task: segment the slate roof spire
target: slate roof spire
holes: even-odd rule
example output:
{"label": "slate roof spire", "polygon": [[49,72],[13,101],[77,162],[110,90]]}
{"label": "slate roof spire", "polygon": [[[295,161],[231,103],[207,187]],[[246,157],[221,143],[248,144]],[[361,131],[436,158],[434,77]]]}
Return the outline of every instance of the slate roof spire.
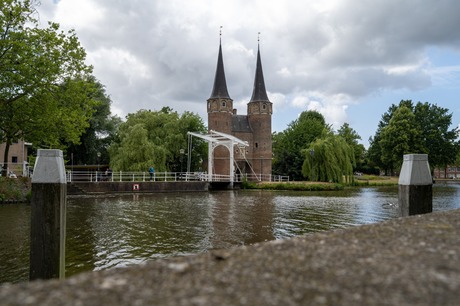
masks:
{"label": "slate roof spire", "polygon": [[259,37],[258,39],[258,43],[257,62],[256,69],[255,78],[252,96],[250,102],[262,101],[266,101],[269,102],[269,100],[266,92],[263,73],[260,55],[260,50]]}
{"label": "slate roof spire", "polygon": [[220,31],[219,48],[219,49],[217,65],[213,88],[210,99],[217,98],[225,98],[230,99],[230,97],[228,93],[225,75],[224,68],[222,52],[221,39],[221,33]]}

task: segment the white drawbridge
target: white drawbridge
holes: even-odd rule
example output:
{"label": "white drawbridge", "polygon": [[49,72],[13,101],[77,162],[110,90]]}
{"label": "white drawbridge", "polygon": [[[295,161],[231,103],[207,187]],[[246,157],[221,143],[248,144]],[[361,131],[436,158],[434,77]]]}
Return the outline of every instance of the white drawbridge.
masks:
{"label": "white drawbridge", "polygon": [[[230,160],[229,161],[230,165],[229,178],[231,185],[234,181],[234,146],[238,146],[238,152],[242,152],[244,157],[245,147],[249,146],[248,142],[237,138],[231,135],[211,130],[209,134],[201,134],[193,132],[188,132],[189,135],[201,138],[208,142],[208,181],[213,181],[214,158],[213,157],[214,149],[219,146],[225,146],[229,151]],[[189,154],[190,159],[191,154]]]}

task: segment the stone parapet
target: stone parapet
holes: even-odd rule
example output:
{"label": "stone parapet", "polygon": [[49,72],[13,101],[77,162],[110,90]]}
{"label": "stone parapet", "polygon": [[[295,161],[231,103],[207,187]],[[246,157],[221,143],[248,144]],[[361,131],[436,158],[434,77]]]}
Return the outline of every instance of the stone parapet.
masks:
{"label": "stone parapet", "polygon": [[395,219],[380,223],[327,232],[224,250],[216,250],[193,256],[156,260],[142,265],[81,274],[64,280],[37,281],[0,287],[0,305],[7,305],[324,305],[458,305],[460,297],[460,209]]}

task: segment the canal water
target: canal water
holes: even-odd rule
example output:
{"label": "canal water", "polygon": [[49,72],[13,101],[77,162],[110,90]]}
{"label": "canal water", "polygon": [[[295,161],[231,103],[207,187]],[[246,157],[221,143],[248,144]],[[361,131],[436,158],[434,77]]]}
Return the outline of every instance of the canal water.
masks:
{"label": "canal water", "polygon": [[[249,190],[215,192],[142,195],[126,195],[91,197],[68,197],[67,209],[66,277],[80,272],[132,265],[157,258],[195,254],[209,250],[244,245],[324,231],[377,222],[397,217],[397,186],[385,187],[360,188],[330,192],[293,192]],[[30,215],[30,205],[22,204],[0,205],[0,283],[24,281],[28,278]],[[433,201],[434,211],[460,208],[460,185],[433,186]]]}

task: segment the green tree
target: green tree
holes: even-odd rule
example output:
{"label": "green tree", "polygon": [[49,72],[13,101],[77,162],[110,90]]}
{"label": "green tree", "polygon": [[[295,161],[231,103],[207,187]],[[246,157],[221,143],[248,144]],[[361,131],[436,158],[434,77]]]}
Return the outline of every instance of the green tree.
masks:
{"label": "green tree", "polygon": [[448,109],[439,107],[426,102],[424,103],[418,102],[413,110],[423,139],[424,149],[423,151],[429,154],[429,162],[431,167],[446,167],[454,162],[459,151],[459,142],[457,139],[459,135],[459,130],[456,128],[450,129],[452,121],[452,113],[449,113]]}
{"label": "green tree", "polygon": [[332,132],[326,129],[325,129],[321,137],[316,139],[307,149],[303,150],[303,153],[305,157],[302,167],[302,171],[303,175],[313,181],[313,180],[327,182],[344,183],[342,182],[351,183],[353,180],[353,166],[355,162],[353,149],[342,136],[336,135]]}
{"label": "green tree", "polygon": [[427,102],[423,103],[419,102],[415,105],[409,100],[403,100],[397,105],[392,105],[384,115],[379,123],[378,128],[374,137],[370,139],[370,146],[368,152],[368,159],[387,172],[397,170],[402,162],[403,154],[418,153],[427,153],[431,167],[443,167],[455,161],[456,156],[459,151],[459,143],[457,139],[459,132],[457,128],[450,129],[452,115],[447,109],[438,107]]}
{"label": "green tree", "polygon": [[336,133],[343,138],[349,146],[353,149],[354,155],[354,159],[356,163],[354,166],[354,170],[357,169],[362,169],[364,162],[365,148],[363,144],[358,143],[358,140],[362,140],[360,136],[354,129],[350,127],[348,123],[344,123]]}
{"label": "green tree", "polygon": [[151,165],[155,165],[159,171],[165,171],[165,167],[161,166],[166,164],[166,150],[162,147],[155,147],[153,143],[149,141],[147,129],[140,122],[132,126],[127,126],[120,134],[121,138],[121,142],[110,147],[111,157],[111,165],[114,170],[137,171],[146,171]]}
{"label": "green tree", "polygon": [[[181,115],[166,106],[160,111],[141,110],[135,113],[127,115],[127,121],[120,125],[117,141],[112,144],[109,149],[111,165],[114,170],[133,171],[146,171],[150,165],[154,165],[157,171],[177,171],[186,170],[187,160],[187,153],[188,140],[187,131],[206,133],[207,130],[201,118],[197,115],[190,112],[185,112]],[[206,143],[200,140],[194,140],[194,146],[191,152],[191,171],[198,171],[201,165],[200,162],[206,159],[207,151],[207,147]]]}
{"label": "green tree", "polygon": [[299,118],[290,123],[285,131],[273,135],[273,153],[274,157],[273,164],[273,173],[279,175],[287,175],[294,180],[303,180],[302,167],[305,158],[302,152],[302,150],[306,149],[316,138],[320,137],[324,129],[331,131],[331,126],[326,124],[324,117],[318,111],[305,111],[300,114]]}
{"label": "green tree", "polygon": [[28,0],[3,0],[0,10],[0,143],[6,143],[4,162],[8,161],[9,148],[12,143],[22,138],[32,142],[39,142],[44,145],[50,146],[58,146],[64,138],[67,142],[78,142],[80,134],[87,126],[87,121],[93,111],[94,101],[87,99],[88,93],[92,88],[88,87],[85,81],[90,74],[92,68],[84,63],[86,55],[85,50],[81,47],[74,31],[64,32],[59,30],[59,25],[55,23],[49,23],[48,28],[39,28],[36,18],[35,2]]}
{"label": "green tree", "polygon": [[384,170],[387,176],[393,165],[385,164],[382,160],[382,148],[380,144],[381,137],[381,133],[382,129],[386,127],[392,117],[393,113],[397,110],[399,106],[406,106],[412,109],[413,105],[410,100],[402,100],[398,106],[394,104],[390,106],[388,112],[384,113],[381,119],[378,124],[378,127],[374,136],[369,138],[369,143],[370,145],[367,152],[367,156],[370,167],[376,166]]}
{"label": "green tree", "polygon": [[399,169],[402,164],[404,154],[417,153],[425,153],[423,145],[420,131],[417,124],[415,116],[411,109],[405,106],[400,106],[394,113],[387,126],[382,129],[380,143],[382,150],[382,160],[385,164],[389,165],[391,170]]}
{"label": "green tree", "polygon": [[[111,100],[107,94],[103,85],[93,77],[87,81],[93,85],[95,89],[90,98],[97,102],[94,112],[89,120],[89,126],[81,136],[78,144],[70,143],[66,151],[66,160],[72,164],[109,164],[109,160],[108,147],[115,139],[118,128],[122,121],[118,116],[112,115],[110,110]],[[100,152],[100,158],[97,157]]]}
{"label": "green tree", "polygon": [[302,172],[304,176],[316,181],[341,183],[345,182],[350,183],[353,181],[353,165],[355,162],[353,148],[346,142],[344,138],[329,131],[325,130],[322,136],[314,141],[307,149],[303,151],[305,158],[302,168]]}

